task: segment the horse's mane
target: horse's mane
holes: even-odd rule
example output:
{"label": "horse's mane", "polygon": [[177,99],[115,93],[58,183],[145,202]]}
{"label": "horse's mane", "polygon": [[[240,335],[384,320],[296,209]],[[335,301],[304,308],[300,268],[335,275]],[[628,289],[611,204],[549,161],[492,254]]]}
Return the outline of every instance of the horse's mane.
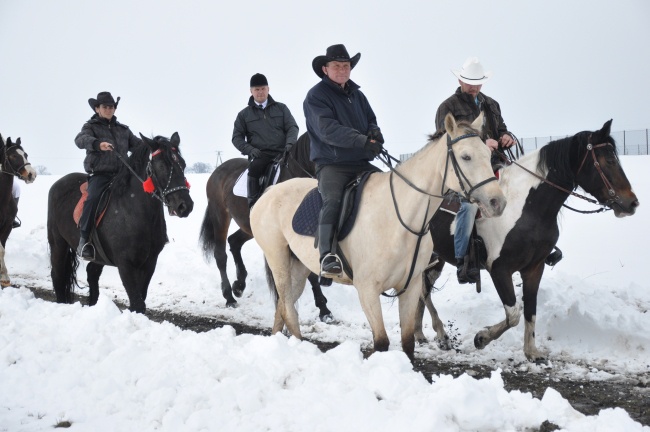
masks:
{"label": "horse's mane", "polygon": [[[428,141],[426,145],[415,153],[413,156],[423,150],[428,146],[439,141],[442,136],[447,132],[444,128],[438,130],[434,133],[428,135]],[[462,130],[462,134],[473,133],[480,134],[480,131],[478,131],[472,127],[470,122],[462,120],[457,123],[457,127]]]}
{"label": "horse's mane", "polygon": [[310,160],[310,140],[308,135],[305,131],[298,139],[295,144],[292,148],[290,152],[290,157],[294,159],[297,164],[308,172],[310,175],[315,176],[315,166],[314,162]]}
{"label": "horse's mane", "polygon": [[[134,149],[128,159],[128,164],[142,180],[146,180],[146,168],[149,161],[150,149],[148,145],[143,143]],[[112,188],[114,192],[119,195],[124,193],[128,189],[129,181],[132,176],[131,171],[123,163],[115,177]],[[163,150],[161,154],[166,158],[167,162],[171,164],[170,156],[171,152],[171,144],[168,138],[161,136],[157,136],[152,139]],[[176,150],[180,157],[180,149],[176,149]]]}
{"label": "horse's mane", "polygon": [[539,158],[537,166],[537,171],[544,177],[550,177],[549,180],[556,182],[561,185],[572,188],[574,183],[575,172],[585,153],[589,136],[593,134],[592,141],[595,143],[608,142],[612,144],[616,154],[616,145],[614,139],[610,136],[601,136],[597,133],[593,133],[589,131],[583,131],[572,136],[550,142],[539,150]]}

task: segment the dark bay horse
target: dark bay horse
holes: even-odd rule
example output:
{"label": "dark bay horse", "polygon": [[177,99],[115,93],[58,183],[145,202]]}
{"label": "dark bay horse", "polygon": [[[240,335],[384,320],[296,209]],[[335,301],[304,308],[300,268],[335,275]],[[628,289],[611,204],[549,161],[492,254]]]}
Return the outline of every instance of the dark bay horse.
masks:
{"label": "dark bay horse", "polygon": [[[611,208],[617,217],[632,216],[640,204],[620,164],[614,139],[610,135],[611,119],[600,130],[593,132],[585,131],[570,137],[552,142],[501,170],[500,184],[508,200],[508,206],[501,217],[476,220],[477,233],[483,240],[486,251],[482,264],[488,271],[505,309],[506,320],[478,331],[474,339],[475,347],[482,349],[509,329],[518,325],[522,311],[522,307],[515,295],[512,275],[519,271],[523,284],[523,312],[525,317],[524,352],[529,361],[544,361],[546,356],[536,348],[535,324],[537,312],[537,296],[547,257],[559,238],[558,215],[568,197],[579,187],[597,199],[598,204]],[[455,263],[452,224],[454,216],[440,210],[431,222],[431,233],[440,262],[435,266],[435,280],[439,275],[445,262]],[[449,348],[448,337],[428,294],[425,300],[433,321],[437,341],[442,348]],[[425,305],[420,301],[416,337],[420,341],[426,340],[422,332],[422,317]]]}
{"label": "dark bay horse", "polygon": [[[248,166],[248,161],[244,158],[236,158],[227,161],[217,167],[210,177],[206,186],[208,202],[200,233],[200,241],[205,255],[213,254],[221,276],[221,291],[228,307],[237,307],[237,302],[233,296],[241,297],[246,286],[247,272],[241,254],[242,246],[253,237],[250,225],[249,210],[247,199],[233,194],[233,188],[238,179]],[[309,160],[309,137],[305,132],[297,141],[281,166],[278,183],[294,177],[315,177],[315,164]],[[309,276],[316,305],[319,309],[319,316],[322,321],[331,321],[332,315],[326,305],[327,301],[318,283],[318,277],[313,274]],[[237,280],[231,284],[227,274],[227,264],[226,241],[228,242],[236,267]],[[240,228],[228,237],[228,232],[232,218]]]}
{"label": "dark bay horse", "polygon": [[13,183],[16,177],[29,185],[35,180],[37,173],[32,167],[28,160],[28,156],[21,145],[21,140],[19,137],[14,144],[9,137],[6,141],[0,136],[0,287],[6,287],[10,285],[10,280],[5,262],[5,246],[8,238],[13,228],[12,224],[17,213],[17,205],[12,194]]}
{"label": "dark bay horse", "polygon": [[[175,132],[170,139],[159,136],[149,139],[141,135],[144,144],[135,149],[114,179],[107,209],[96,229],[100,245],[110,263],[100,261],[88,263],[86,269],[90,292],[89,305],[95,305],[99,294],[99,278],[105,265],[116,266],[129,298],[130,311],[145,313],[148,287],[156,266],[158,256],[167,242],[166,225],[163,206],[167,207],[170,215],[183,218],[189,215],[194,207],[184,173],[185,163],[179,151],[180,138]],[[63,177],[53,184],[49,192],[47,226],[51,263],[51,276],[58,303],[72,303],[72,291],[76,282],[76,272],[79,263],[75,250],[79,240],[79,229],[73,219],[73,212],[81,196],[80,187],[87,179],[87,174],[72,173]],[[150,190],[153,184],[153,194],[145,191],[143,184]]]}

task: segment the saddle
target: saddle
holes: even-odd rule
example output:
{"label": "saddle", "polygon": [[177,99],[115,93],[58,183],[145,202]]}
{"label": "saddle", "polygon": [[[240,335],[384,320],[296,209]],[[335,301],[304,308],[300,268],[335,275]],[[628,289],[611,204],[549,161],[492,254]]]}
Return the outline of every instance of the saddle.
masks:
{"label": "saddle", "polygon": [[[338,245],[339,241],[345,239],[352,229],[354,225],[358,211],[364,185],[369,177],[374,171],[368,171],[362,173],[355,179],[346,185],[343,195],[339,220],[335,228],[334,238],[332,246],[342,263],[344,271],[349,275],[351,280],[353,276],[353,272],[342,251]],[[298,234],[315,238],[315,247],[318,247],[318,239],[317,237],[319,217],[322,206],[322,197],[316,187],[308,192],[299,206],[294,215],[292,221],[292,229]]]}
{"label": "saddle", "polygon": [[[114,265],[107,257],[101,245],[101,243],[97,234],[97,229],[107,209],[111,195],[112,181],[102,193],[99,202],[96,213],[94,228],[91,232],[89,242],[95,251],[95,258],[91,261],[106,265]],[[73,211],[73,218],[77,226],[79,226],[83,208],[88,196],[87,187],[88,189],[88,182],[86,181],[80,185],[81,197]]]}
{"label": "saddle", "polygon": [[[267,168],[264,175],[260,179],[260,194],[262,194],[268,187],[277,183],[281,170],[281,162],[272,162]],[[248,169],[246,169],[239,176],[233,187],[233,194],[240,197],[247,198],[248,187],[247,183]]]}

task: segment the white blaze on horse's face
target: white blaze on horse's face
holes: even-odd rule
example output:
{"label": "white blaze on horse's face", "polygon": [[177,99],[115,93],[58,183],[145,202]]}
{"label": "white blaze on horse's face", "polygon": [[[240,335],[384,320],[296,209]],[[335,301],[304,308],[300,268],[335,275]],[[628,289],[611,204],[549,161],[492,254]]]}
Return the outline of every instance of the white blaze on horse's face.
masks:
{"label": "white blaze on horse's face", "polygon": [[478,204],[483,215],[487,217],[500,216],[506,205],[506,199],[501,190],[492,170],[490,159],[491,153],[476,132],[481,130],[483,123],[483,114],[481,113],[469,127],[457,124],[453,116],[449,113],[445,119],[445,129],[452,141],[465,135],[469,135],[452,144],[453,155],[458,163],[459,173],[455,172],[449,160],[449,167],[446,176],[446,186],[451,189],[462,194],[469,193],[471,201]]}
{"label": "white blaze on horse's face", "polygon": [[25,183],[29,184],[35,181],[37,174],[35,170],[28,161],[26,153],[22,150],[18,148],[17,152],[24,161],[20,165],[25,165],[23,169],[19,172],[21,179],[25,181]]}

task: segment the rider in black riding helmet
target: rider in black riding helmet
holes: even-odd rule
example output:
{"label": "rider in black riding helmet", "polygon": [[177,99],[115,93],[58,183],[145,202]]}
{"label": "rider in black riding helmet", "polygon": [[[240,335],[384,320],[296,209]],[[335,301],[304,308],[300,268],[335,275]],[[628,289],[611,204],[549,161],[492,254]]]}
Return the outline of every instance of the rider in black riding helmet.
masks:
{"label": "rider in black riding helmet", "polygon": [[81,132],[75,137],[75,144],[81,149],[86,149],[86,157],[84,161],[84,168],[88,175],[88,194],[80,220],[80,240],[77,250],[77,254],[88,261],[94,259],[94,249],[88,241],[95,218],[95,214],[102,191],[106,188],[114,176],[119,171],[121,163],[118,158],[113,152],[118,152],[122,157],[127,157],[128,152],[143,144],[140,138],[136,137],[127,126],[118,122],[114,114],[120,99],[115,100],[109,92],[99,92],[96,98],[89,98],[88,103],[95,113],[83,126]]}
{"label": "rider in black riding helmet", "polygon": [[270,96],[267,78],[263,74],[257,73],[250,78],[250,96],[248,106],[239,112],[235,121],[232,139],[233,145],[243,154],[249,157],[248,176],[248,202],[250,209],[259,197],[261,189],[260,178],[264,175],[267,168],[281,153],[288,153],[297,140],[299,129],[294,118],[286,105],[276,101]]}

